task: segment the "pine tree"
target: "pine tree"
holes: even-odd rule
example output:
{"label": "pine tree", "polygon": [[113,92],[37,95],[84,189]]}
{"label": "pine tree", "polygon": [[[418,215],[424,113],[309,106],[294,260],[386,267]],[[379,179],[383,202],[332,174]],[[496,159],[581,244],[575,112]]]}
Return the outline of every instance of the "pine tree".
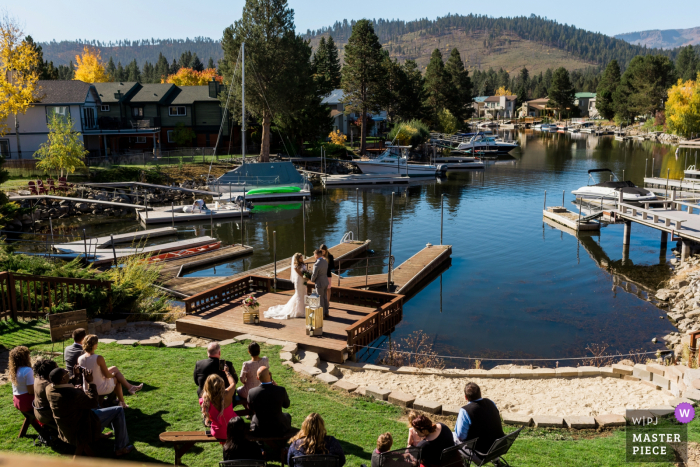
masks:
{"label": "pine tree", "polygon": [[457,48],[453,48],[448,59],[445,64],[445,72],[450,83],[450,97],[447,106],[453,116],[459,121],[461,126],[464,122],[470,116],[472,108],[472,83],[462,61],[461,56]]}
{"label": "pine tree", "polygon": [[341,84],[341,67],[338,53],[338,49],[331,35],[329,37],[326,44],[327,56],[327,69],[326,71],[328,80],[333,89],[338,89]]}
{"label": "pine tree", "polygon": [[331,37],[327,42],[324,36],[322,37],[312,60],[312,69],[321,92],[326,95],[339,87],[341,78],[340,67],[338,56],[338,51]]}
{"label": "pine tree", "polygon": [[203,64],[198,57],[196,53],[192,54],[192,59],[190,63],[190,67],[196,71],[200,72],[204,70],[204,66]]}
{"label": "pine tree", "polygon": [[130,62],[125,71],[127,76],[126,80],[130,82],[141,82],[141,74],[135,59]]}
{"label": "pine tree", "polygon": [[22,40],[29,45],[33,49],[37,56],[38,66],[36,70],[39,80],[58,80],[58,70],[54,67],[53,62],[44,61],[42,47],[34,42],[32,36],[28,35]]}
{"label": "pine tree", "polygon": [[575,88],[571,82],[569,73],[564,67],[560,67],[554,71],[552,78],[552,83],[549,89],[549,99],[548,106],[557,109],[559,118],[575,114],[578,109],[574,104],[575,98]]}
{"label": "pine tree", "polygon": [[679,78],[685,81],[690,80],[695,80],[700,67],[698,56],[692,45],[681,48],[676,60],[676,67]]}
{"label": "pine tree", "polygon": [[181,54],[178,64],[179,65],[178,69],[181,68],[191,68],[191,65],[193,58],[191,51],[186,51]]}
{"label": "pine tree", "polygon": [[615,105],[613,99],[613,95],[620,84],[621,72],[618,62],[613,59],[607,66],[599,83],[596,90],[596,109],[601,116],[608,120],[612,120],[615,114]]}
{"label": "pine tree", "polygon": [[169,75],[170,70],[168,62],[161,52],[155,65],[154,76],[155,82],[159,83],[165,79]]}
{"label": "pine tree", "polygon": [[113,59],[110,55],[110,58],[106,67],[105,68],[105,73],[109,76],[111,80],[116,80],[116,67],[114,63]]}
{"label": "pine tree", "polygon": [[141,74],[143,84],[144,83],[155,83],[160,81],[156,81],[155,71],[154,67],[150,62],[146,61],[143,66]]}
{"label": "pine tree", "polygon": [[207,66],[208,69],[215,69],[216,67],[214,63],[214,61],[212,57],[209,57],[208,63]]}
{"label": "pine tree", "polygon": [[119,61],[117,65],[117,67],[114,79],[116,80],[114,81],[127,81],[128,74],[126,72],[120,61]]}
{"label": "pine tree", "polygon": [[178,72],[178,71],[181,67],[179,63],[174,59],[171,65],[170,66],[169,73],[167,74],[174,74]]}
{"label": "pine tree", "polygon": [[437,127],[439,120],[439,114],[447,105],[451,88],[449,79],[445,71],[445,67],[440,50],[436,49],[431,53],[431,58],[426,70],[425,77],[425,90],[426,98],[425,105],[430,115],[432,125]]}
{"label": "pine tree", "polygon": [[373,22],[363,19],[354,24],[351,35],[345,47],[345,64],[342,71],[342,88],[345,94],[345,100],[346,108],[360,113],[361,135],[360,153],[364,155],[366,147],[367,112],[379,111],[384,94],[383,84],[384,80],[384,75],[382,47],[374,30]]}

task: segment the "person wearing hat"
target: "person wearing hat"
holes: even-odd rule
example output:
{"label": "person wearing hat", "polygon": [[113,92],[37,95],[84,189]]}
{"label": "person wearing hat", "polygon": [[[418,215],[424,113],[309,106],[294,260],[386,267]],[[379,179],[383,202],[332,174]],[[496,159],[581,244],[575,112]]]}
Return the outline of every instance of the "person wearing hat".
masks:
{"label": "person wearing hat", "polygon": [[[47,387],[46,392],[50,407],[57,425],[60,439],[74,446],[90,444],[103,436],[102,432],[104,428],[111,425],[115,436],[115,456],[120,457],[131,452],[135,447],[129,443],[124,409],[119,406],[100,409],[98,405],[98,395],[96,386],[92,383],[93,379],[92,372],[76,365],[74,369],[74,375],[62,368],[57,368],[51,371],[49,377],[51,384]],[[82,375],[87,385],[85,390],[80,387],[76,388],[74,376]]]}

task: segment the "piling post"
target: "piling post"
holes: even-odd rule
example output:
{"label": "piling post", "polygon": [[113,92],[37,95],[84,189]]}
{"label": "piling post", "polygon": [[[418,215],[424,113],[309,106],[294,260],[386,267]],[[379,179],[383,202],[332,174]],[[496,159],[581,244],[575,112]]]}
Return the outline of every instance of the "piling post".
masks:
{"label": "piling post", "polygon": [[547,192],[545,189],[544,194],[544,199],[543,210],[546,210],[546,202]]}
{"label": "piling post", "polygon": [[686,260],[689,254],[689,244],[686,240],[682,240],[681,257],[681,264],[685,263]]}
{"label": "piling post", "polygon": [[113,239],[113,235],[110,235],[112,249],[113,251],[114,262],[114,266],[117,267],[117,259],[115,247],[114,241]]}
{"label": "piling post", "polygon": [[390,233],[389,256],[389,263],[387,281],[387,292],[391,291],[390,287],[392,270],[391,271],[392,263],[392,254],[393,232],[393,219],[394,197],[394,192],[392,192],[391,200],[390,219]]}
{"label": "piling post", "polygon": [[213,211],[210,210],[210,226],[211,234],[213,237]]}
{"label": "piling post", "polygon": [[668,200],[668,188],[670,172],[670,168],[667,168],[667,180],[665,192],[665,196]]}
{"label": "piling post", "polygon": [[654,158],[652,158],[651,175],[652,179],[654,176]]}
{"label": "piling post", "polygon": [[175,203],[171,202],[171,222],[173,229],[174,227],[174,204]]}
{"label": "piling post", "polygon": [[562,193],[562,207],[566,206],[565,205],[565,190],[563,190]]}
{"label": "piling post", "polygon": [[50,229],[52,245],[55,241],[54,240],[54,235],[52,225],[52,221],[51,217],[49,217]]}
{"label": "piling post", "polygon": [[357,229],[357,236],[356,240],[360,241],[360,230],[359,205],[359,188],[356,188],[356,209]]}
{"label": "piling post", "polygon": [[441,194],[441,220],[440,239],[440,245],[443,245],[443,227],[444,211],[443,207],[444,203],[444,194],[445,193]]}
{"label": "piling post", "polygon": [[630,243],[631,229],[631,221],[625,220],[624,224],[623,245],[629,245]]}
{"label": "piling post", "polygon": [[306,257],[306,251],[305,249],[306,245],[305,224],[305,216],[306,218],[305,210],[306,212],[305,205],[306,198],[304,195],[302,205],[302,217],[303,223],[302,221],[303,227],[303,255],[305,259]]}
{"label": "piling post", "polygon": [[276,247],[276,231],[273,231],[273,253],[274,273],[274,289],[276,293],[277,276],[277,272]]}
{"label": "piling post", "polygon": [[662,249],[666,249],[668,240],[668,232],[664,231],[662,231],[661,234],[661,247]]}
{"label": "piling post", "polygon": [[645,161],[645,172],[644,177],[646,177],[647,173],[648,158],[646,158]]}
{"label": "piling post", "polygon": [[86,263],[88,260],[88,252],[86,240],[85,229],[83,229],[83,239],[84,243],[85,259]]}

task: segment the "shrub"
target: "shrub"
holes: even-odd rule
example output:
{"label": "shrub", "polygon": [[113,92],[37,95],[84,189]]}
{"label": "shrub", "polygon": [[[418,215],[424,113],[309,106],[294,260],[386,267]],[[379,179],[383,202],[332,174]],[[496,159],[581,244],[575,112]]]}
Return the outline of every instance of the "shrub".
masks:
{"label": "shrub", "polygon": [[414,149],[421,144],[425,143],[430,138],[430,132],[427,126],[422,121],[414,119],[406,122],[397,122],[387,136],[388,140],[392,141],[396,140],[399,145],[411,145]]}

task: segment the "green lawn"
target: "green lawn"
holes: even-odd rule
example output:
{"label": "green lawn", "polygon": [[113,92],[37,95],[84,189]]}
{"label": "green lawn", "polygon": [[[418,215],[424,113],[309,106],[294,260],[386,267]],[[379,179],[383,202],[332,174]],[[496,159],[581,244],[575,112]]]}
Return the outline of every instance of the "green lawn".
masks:
{"label": "green lawn", "polygon": [[[164,431],[203,430],[192,375],[194,363],[205,356],[204,349],[175,349],[140,347],[128,348],[112,344],[101,345],[98,352],[106,358],[108,365],[117,365],[131,381],[146,383],[142,391],[134,396],[127,396],[127,421],[130,438],[138,450],[128,456],[128,460],[144,462],[174,463],[174,455],[171,447],[160,442],[157,435]],[[348,397],[331,390],[324,384],[300,377],[291,370],[281,365],[277,355],[280,348],[262,345],[263,354],[270,356],[272,371],[277,382],[287,388],[293,405],[289,410],[297,427],[309,412],[315,411],[323,415],[329,433],[340,439],[350,466],[368,463],[378,435],[389,430],[394,436],[395,448],[403,447],[407,436],[402,410],[393,406],[359,397]],[[572,433],[566,430],[526,429],[514,445],[508,458],[511,464],[519,466],[606,466],[624,465],[625,431]],[[33,447],[32,438],[16,439],[23,418],[11,403],[11,385],[0,385],[0,450],[47,455],[72,454],[72,448],[56,452],[49,448]],[[48,334],[37,322],[27,323],[1,322],[0,327],[0,344],[7,348],[22,344],[27,345],[35,352],[52,350]],[[196,446],[183,457],[183,463],[190,466],[215,466],[221,458],[221,448],[217,443]],[[222,354],[240,369],[241,362],[247,357],[246,346],[238,343],[223,347]],[[103,441],[95,450],[96,454],[107,457],[111,454],[112,441]],[[689,438],[696,442],[700,440],[700,423],[693,421],[689,427]],[[33,438],[34,432],[30,427],[29,433]]]}

